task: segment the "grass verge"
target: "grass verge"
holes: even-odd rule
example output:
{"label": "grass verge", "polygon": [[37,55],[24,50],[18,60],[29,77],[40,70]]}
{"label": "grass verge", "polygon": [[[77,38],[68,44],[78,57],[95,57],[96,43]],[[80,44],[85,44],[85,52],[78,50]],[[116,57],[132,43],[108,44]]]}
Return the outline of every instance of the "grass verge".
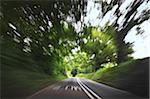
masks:
{"label": "grass verge", "polygon": [[149,97],[149,58],[145,58],[143,59],[133,60],[125,62],[117,66],[110,68],[105,68],[97,70],[95,73],[86,75],[82,75],[82,77],[88,78],[91,79],[100,83],[103,83],[116,88],[120,89],[125,90],[139,96],[147,98]]}

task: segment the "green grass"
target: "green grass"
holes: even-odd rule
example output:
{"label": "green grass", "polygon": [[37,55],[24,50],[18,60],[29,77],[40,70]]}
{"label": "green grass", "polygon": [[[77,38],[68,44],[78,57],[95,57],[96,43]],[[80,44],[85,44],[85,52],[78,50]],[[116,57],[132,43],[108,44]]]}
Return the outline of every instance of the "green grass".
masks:
{"label": "green grass", "polygon": [[113,84],[117,79],[118,81],[119,76],[121,75],[123,75],[121,76],[126,75],[127,71],[128,73],[129,67],[128,68],[129,64],[133,63],[136,61],[134,60],[126,62],[114,67],[110,68],[104,68],[100,69],[97,71],[96,72],[92,77],[91,79],[92,79],[99,82],[99,81],[103,82],[107,82],[107,84]]}
{"label": "green grass", "polygon": [[106,84],[110,86],[114,87],[131,92],[132,93],[138,95],[142,97],[148,97],[149,93],[148,89],[149,87],[149,58],[145,58],[145,59],[134,60],[128,61],[117,66],[111,68],[107,68],[101,69],[97,71],[92,75],[90,79],[94,80],[98,82]]}
{"label": "green grass", "polygon": [[89,73],[87,74],[78,74],[77,77],[84,78],[86,78],[91,79],[94,73]]}

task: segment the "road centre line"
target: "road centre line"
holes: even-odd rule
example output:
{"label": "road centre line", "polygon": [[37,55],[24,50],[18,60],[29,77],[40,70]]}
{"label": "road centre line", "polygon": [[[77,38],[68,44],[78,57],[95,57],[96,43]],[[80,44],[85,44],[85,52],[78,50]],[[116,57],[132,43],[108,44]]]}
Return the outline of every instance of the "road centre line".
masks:
{"label": "road centre line", "polygon": [[[94,97],[96,97],[96,99],[103,99],[96,94],[95,92],[93,92],[91,89],[86,86],[85,84],[82,83],[82,82],[77,78],[77,81],[80,86],[83,90],[90,97],[90,99],[95,99]],[[95,96],[93,97],[93,96]],[[91,95],[92,94],[92,95]]]}
{"label": "road centre line", "polygon": [[96,99],[83,87],[79,82],[77,77],[77,81],[79,85],[83,90],[90,98],[91,99]]}
{"label": "road centre line", "polygon": [[80,81],[83,86],[89,91],[91,92],[89,93],[91,93],[98,99],[103,99],[100,97],[89,88],[84,84]]}

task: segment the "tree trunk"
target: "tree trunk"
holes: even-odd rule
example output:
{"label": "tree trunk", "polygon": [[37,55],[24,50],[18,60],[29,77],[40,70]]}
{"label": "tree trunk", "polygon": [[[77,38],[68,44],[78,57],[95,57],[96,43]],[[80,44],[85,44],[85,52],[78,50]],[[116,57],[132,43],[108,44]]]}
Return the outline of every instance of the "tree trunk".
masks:
{"label": "tree trunk", "polygon": [[116,35],[116,39],[117,53],[117,63],[119,64],[123,62],[127,59],[127,54],[125,52],[124,47],[126,46],[124,40],[124,35],[120,34],[122,33],[117,33]]}

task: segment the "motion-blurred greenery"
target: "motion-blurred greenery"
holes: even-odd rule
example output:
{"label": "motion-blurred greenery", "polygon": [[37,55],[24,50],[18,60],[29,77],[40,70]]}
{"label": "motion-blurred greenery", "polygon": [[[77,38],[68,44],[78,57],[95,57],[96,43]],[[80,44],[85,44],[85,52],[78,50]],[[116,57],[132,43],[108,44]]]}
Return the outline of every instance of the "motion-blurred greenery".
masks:
{"label": "motion-blurred greenery", "polygon": [[[117,67],[121,63],[125,61],[132,60],[131,54],[133,53],[132,45],[134,44],[125,42],[124,40],[129,31],[136,25],[140,24],[149,18],[147,15],[147,10],[142,11],[140,16],[136,19],[133,17],[129,18],[135,13],[136,15],[136,9],[145,1],[135,1],[131,3],[124,18],[124,22],[121,27],[117,23],[123,13],[119,10],[118,10],[122,3],[124,3],[119,0],[112,0],[110,6],[105,0],[101,2],[101,18],[103,18],[117,3],[118,7],[114,13],[116,15],[116,19],[111,25],[109,21],[102,27],[89,25],[84,23],[84,18],[87,14],[87,0],[52,0],[46,1],[36,0],[30,1],[22,0],[11,1],[3,0],[1,3],[0,21],[1,25],[0,38],[0,45],[1,49],[0,56],[2,72],[2,97],[12,97],[10,96],[18,97],[22,97],[28,95],[45,86],[57,80],[60,80],[67,77],[70,77],[72,69],[76,68],[78,71],[78,77],[85,77],[89,78],[94,79],[103,75],[103,71],[107,70],[109,68]],[[122,72],[126,70],[126,68],[119,71]],[[94,74],[93,78],[90,77]]]}

